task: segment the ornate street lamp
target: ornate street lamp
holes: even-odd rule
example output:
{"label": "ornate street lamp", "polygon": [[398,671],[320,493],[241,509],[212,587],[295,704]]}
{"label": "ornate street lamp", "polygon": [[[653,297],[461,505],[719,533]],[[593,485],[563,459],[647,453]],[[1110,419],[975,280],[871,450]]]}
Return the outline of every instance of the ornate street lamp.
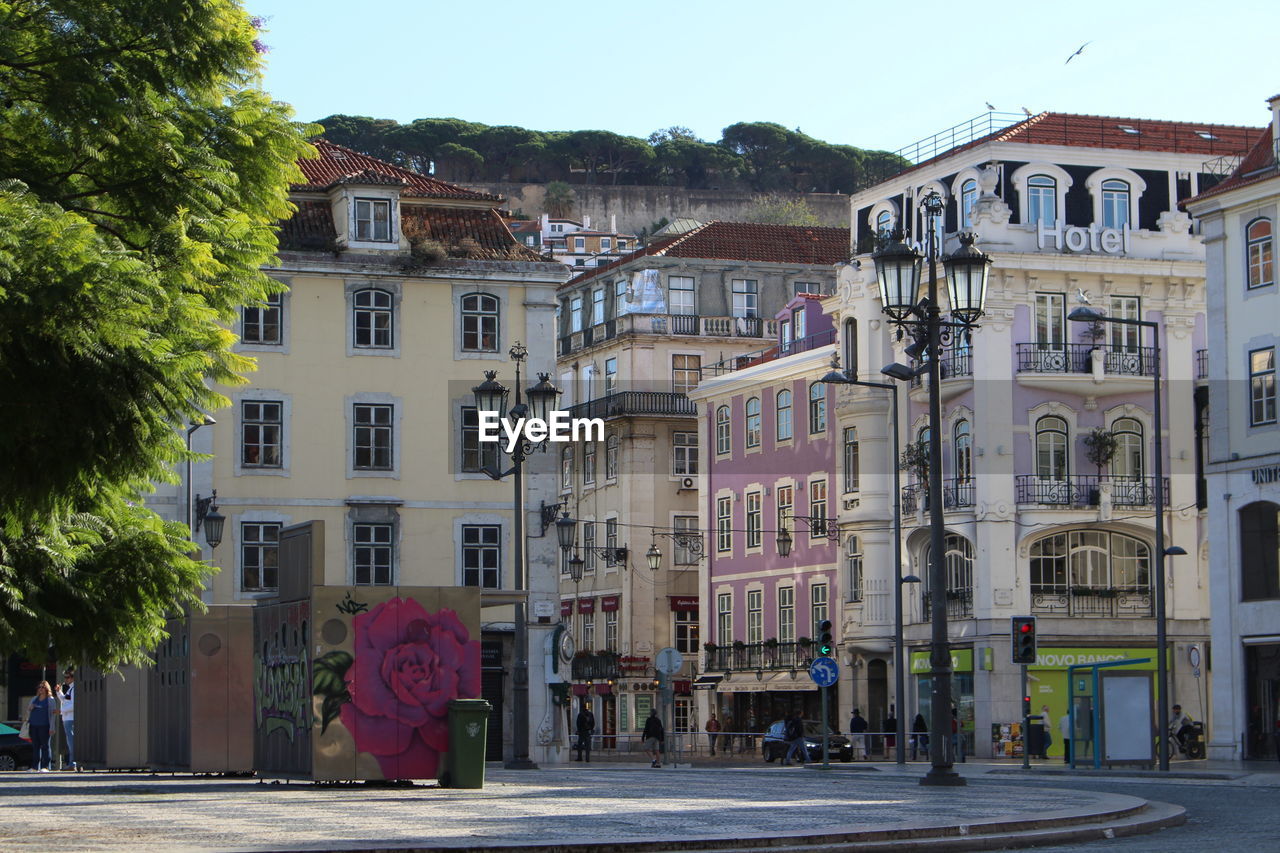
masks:
{"label": "ornate street lamp", "polygon": [[[929,379],[929,432],[930,588],[939,592],[931,605],[931,676],[930,771],[920,780],[923,785],[963,785],[966,781],[956,772],[946,747],[950,740],[945,734],[951,730],[952,675],[946,615],[945,522],[942,494],[941,400],[940,391],[943,343],[957,333],[968,334],[983,312],[990,258],[973,248],[973,237],[964,234],[961,250],[942,260],[946,270],[954,320],[943,321],[939,304],[937,265],[941,249],[937,244],[937,224],[944,211],[944,201],[935,191],[920,200],[926,226],[929,269],[928,293],[917,302],[921,256],[898,238],[872,255],[880,285],[883,311],[897,327],[899,338],[909,334],[916,357],[924,360]],[[895,364],[883,372],[900,380],[904,372]]]}
{"label": "ornate street lamp", "polygon": [[776,548],[779,557],[784,558],[788,557],[792,548],[793,540],[792,536],[787,528],[781,527],[776,536]]}
{"label": "ornate street lamp", "polygon": [[659,570],[661,566],[662,557],[662,553],[654,540],[645,554],[648,567],[655,572]]}

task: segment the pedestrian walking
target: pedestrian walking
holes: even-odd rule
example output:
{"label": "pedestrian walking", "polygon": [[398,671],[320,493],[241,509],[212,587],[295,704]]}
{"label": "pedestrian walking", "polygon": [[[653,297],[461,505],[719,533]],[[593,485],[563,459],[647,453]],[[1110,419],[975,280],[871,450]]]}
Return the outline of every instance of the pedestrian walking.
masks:
{"label": "pedestrian walking", "polygon": [[1052,744],[1052,718],[1048,705],[1043,705],[1041,709],[1042,725],[1043,734],[1040,758],[1048,760],[1048,751]]}
{"label": "pedestrian walking", "polygon": [[849,725],[852,759],[870,759],[866,748],[865,742],[868,725],[867,720],[861,716],[860,709],[855,708],[852,713]]}
{"label": "pedestrian walking", "polygon": [[788,748],[782,764],[789,767],[793,755],[798,755],[801,766],[806,763],[807,751],[805,746],[804,727],[800,712],[796,711],[788,719],[784,730]]}
{"label": "pedestrian walking", "polygon": [[723,734],[719,737],[722,752],[732,755],[733,751],[734,740],[735,734],[734,719],[731,713],[726,713],[722,723],[722,728]]}
{"label": "pedestrian walking", "polygon": [[705,726],[709,740],[710,752],[711,757],[716,755],[716,745],[718,734],[721,730],[721,725],[713,710]]}
{"label": "pedestrian walking", "polygon": [[661,752],[665,739],[665,731],[656,709],[651,709],[642,734],[644,750],[648,753],[652,760],[651,767],[657,768],[661,767]]}
{"label": "pedestrian walking", "polygon": [[918,713],[913,720],[912,729],[912,760],[916,760],[918,752],[927,754],[929,746],[928,728],[923,715]]}
{"label": "pedestrian walking", "polygon": [[27,711],[27,721],[34,752],[32,771],[49,772],[52,766],[52,756],[50,750],[50,735],[53,719],[57,714],[57,705],[47,681],[41,681],[37,686],[35,696],[29,704]]}
{"label": "pedestrian walking", "polygon": [[67,762],[64,766],[64,770],[78,770],[74,748],[74,728],[75,674],[74,669],[68,668],[64,673],[64,681],[58,693],[59,705],[59,715],[61,720],[67,754]]}
{"label": "pedestrian walking", "polygon": [[583,761],[585,756],[585,762],[589,764],[591,746],[596,722],[590,704],[584,702],[576,718],[577,746],[577,761]]}
{"label": "pedestrian walking", "polygon": [[1063,714],[1059,721],[1059,730],[1063,745],[1063,759],[1064,763],[1070,763],[1072,759],[1071,752],[1071,737],[1070,714]]}
{"label": "pedestrian walking", "polygon": [[891,709],[889,714],[884,722],[883,727],[887,734],[885,740],[885,755],[888,759],[890,750],[896,749],[896,743],[897,721],[895,712]]}

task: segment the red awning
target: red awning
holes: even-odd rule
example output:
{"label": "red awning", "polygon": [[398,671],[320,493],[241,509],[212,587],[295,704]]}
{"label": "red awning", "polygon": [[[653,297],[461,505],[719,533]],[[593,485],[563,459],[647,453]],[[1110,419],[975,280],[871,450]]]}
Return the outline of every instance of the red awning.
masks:
{"label": "red awning", "polygon": [[699,600],[697,596],[677,596],[673,595],[669,597],[671,611],[683,612],[696,611],[699,609]]}
{"label": "red awning", "polygon": [[578,613],[583,614],[590,614],[595,612],[595,598],[578,599]]}
{"label": "red awning", "polygon": [[585,696],[589,695],[589,687],[585,684],[572,684],[572,693],[576,696]]}
{"label": "red awning", "polygon": [[613,692],[611,683],[595,684],[595,692],[599,695],[609,695]]}
{"label": "red awning", "polygon": [[572,600],[562,600],[560,614],[563,617],[571,616],[572,612],[573,604]]}
{"label": "red awning", "polygon": [[600,608],[602,612],[613,612],[619,609],[620,595],[611,595],[600,598],[601,606]]}

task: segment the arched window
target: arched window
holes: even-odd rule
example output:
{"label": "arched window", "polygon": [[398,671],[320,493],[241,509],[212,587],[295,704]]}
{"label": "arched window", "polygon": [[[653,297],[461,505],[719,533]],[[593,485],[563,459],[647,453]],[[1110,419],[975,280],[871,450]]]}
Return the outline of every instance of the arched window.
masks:
{"label": "arched window", "polygon": [[473,293],[462,296],[462,347],[463,351],[496,352],[498,348],[499,314],[499,300],[490,294]]}
{"label": "arched window", "polygon": [[857,349],[858,345],[857,334],[857,321],[853,317],[845,320],[843,327],[844,331],[843,337],[844,363],[846,373],[850,376],[856,378],[858,371]]}
{"label": "arched window", "polygon": [[571,489],[573,485],[574,455],[574,446],[570,444],[561,449],[561,488],[565,490]]}
{"label": "arched window", "polygon": [[962,183],[960,197],[960,218],[961,228],[972,228],[972,211],[978,198],[978,186],[976,180],[970,179]]}
{"label": "arched window", "polygon": [[819,382],[814,382],[809,389],[809,434],[815,434],[825,432],[826,428],[826,384]]}
{"label": "arched window", "polygon": [[792,396],[791,391],[783,389],[776,394],[776,440],[781,441],[789,440],[793,437]]}
{"label": "arched window", "polygon": [[1102,224],[1103,228],[1122,229],[1130,222],[1130,187],[1127,182],[1115,179],[1110,179],[1102,181]]}
{"label": "arched window", "polygon": [[1110,474],[1113,479],[1124,479],[1133,480],[1140,479],[1144,473],[1144,461],[1143,428],[1141,422],[1133,418],[1119,418],[1112,425],[1112,434],[1116,441],[1116,451],[1110,463]]}
{"label": "arched window", "polygon": [[731,449],[730,426],[729,408],[726,406],[720,406],[716,412],[716,442],[717,454],[728,454]]}
{"label": "arched window", "polygon": [[876,223],[876,232],[878,236],[886,236],[892,231],[892,214],[888,211],[883,211],[877,216]]}
{"label": "arched window", "polygon": [[972,477],[972,441],[970,423],[962,419],[955,424],[953,435],[954,465],[954,475],[957,483],[968,483]]}
{"label": "arched window", "polygon": [[760,447],[761,442],[761,403],[759,398],[753,397],[747,400],[745,406],[746,421],[745,430],[746,448]]}
{"label": "arched window", "polygon": [[[1072,530],[1046,536],[1033,543],[1030,550],[1031,595],[1063,595],[1062,601],[1033,601],[1033,609],[1051,610],[1071,608],[1073,612],[1085,615],[1098,606],[1097,602],[1082,603],[1068,605],[1066,596],[1070,593],[1085,595],[1101,590],[1111,590],[1132,593],[1150,593],[1150,550],[1146,542],[1124,534],[1093,530]],[[1149,608],[1149,599],[1131,603],[1132,615],[1144,615]],[[1110,615],[1112,609],[1108,606],[1098,610],[1092,615]]]}
{"label": "arched window", "polygon": [[1271,220],[1267,218],[1259,218],[1250,222],[1246,228],[1246,240],[1248,283],[1250,289],[1269,285],[1275,282],[1273,258],[1273,232]]}
{"label": "arched window", "polygon": [[353,293],[354,346],[358,347],[373,348],[392,348],[393,310],[392,296],[390,292],[378,289],[365,289]]}
{"label": "arched window", "polygon": [[1035,434],[1035,458],[1036,476],[1043,480],[1061,481],[1066,479],[1069,471],[1067,422],[1062,418],[1055,416],[1045,416],[1036,421]]}
{"label": "arched window", "polygon": [[1239,510],[1239,526],[1241,546],[1242,600],[1280,599],[1280,505],[1266,501],[1260,501],[1246,505]]}
{"label": "arched window", "polygon": [[[971,590],[973,585],[973,572],[974,550],[968,539],[955,533],[947,533],[944,540],[944,557],[947,592],[966,592]],[[922,558],[922,566],[927,587],[929,574],[928,570],[931,554],[931,546],[926,543]]]}
{"label": "arched window", "polygon": [[1029,224],[1043,223],[1046,228],[1055,226],[1057,204],[1056,195],[1056,183],[1055,179],[1046,175],[1038,174],[1028,179],[1027,190],[1028,211],[1025,221]]}

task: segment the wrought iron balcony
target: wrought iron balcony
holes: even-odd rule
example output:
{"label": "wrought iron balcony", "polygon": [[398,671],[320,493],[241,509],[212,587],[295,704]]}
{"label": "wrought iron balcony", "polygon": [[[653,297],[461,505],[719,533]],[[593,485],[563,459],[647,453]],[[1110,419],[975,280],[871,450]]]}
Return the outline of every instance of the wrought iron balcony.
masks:
{"label": "wrought iron balcony", "polygon": [[811,643],[803,644],[796,642],[759,642],[718,646],[706,649],[706,662],[705,671],[710,673],[739,671],[780,670],[795,668],[807,668],[816,654],[816,646]]}
{"label": "wrought iron balcony", "polygon": [[629,334],[662,335],[679,335],[740,338],[768,338],[777,335],[777,320],[758,317],[709,317],[692,314],[626,314],[558,337],[557,354],[563,356]]}
{"label": "wrought iron balcony", "polygon": [[825,346],[834,343],[837,331],[833,328],[796,340],[728,358],[703,368],[703,376],[718,376]]}
{"label": "wrought iron balcony", "polygon": [[568,411],[572,418],[599,418],[606,419],[633,416],[654,416],[691,417],[696,415],[696,405],[682,392],[624,391],[610,393],[598,398],[570,407]]}
{"label": "wrought iron balcony", "polygon": [[[944,510],[975,506],[975,481],[971,478],[960,479],[952,478],[943,480]],[[904,513],[914,513],[919,509],[927,512],[929,505],[927,486],[923,484],[911,484],[902,489],[902,509]]]}
{"label": "wrought iron balcony", "polygon": [[[1155,501],[1155,477],[1119,478],[1105,478],[1094,475],[1071,475],[1058,479],[1042,478],[1036,475],[1017,475],[1015,482],[1015,497],[1018,504],[1037,504],[1071,508],[1100,506],[1104,483],[1109,485],[1112,505],[1128,507],[1153,506]],[[1169,494],[1169,479],[1164,477],[1163,486],[1165,496]]]}
{"label": "wrought iron balcony", "polygon": [[[971,377],[973,373],[973,352],[971,346],[961,349],[951,349],[944,351],[940,364],[941,375],[943,380],[962,377]],[[924,375],[917,375],[910,380],[912,387],[922,387],[924,380]],[[912,368],[918,368],[921,363],[912,361]]]}
{"label": "wrought iron balcony", "polygon": [[620,676],[619,656],[615,653],[605,651],[596,653],[585,652],[573,657],[571,664],[571,676],[574,681],[594,680],[598,681],[617,680]]}
{"label": "wrought iron balcony", "polygon": [[1032,584],[1031,607],[1033,613],[1074,617],[1107,618],[1126,617],[1150,617],[1153,613],[1152,595],[1149,586],[1137,586],[1116,588],[1076,586],[1067,588],[1060,586],[1039,586]]}
{"label": "wrought iron balcony", "polygon": [[1155,363],[1154,349],[1147,347],[1133,347],[1083,343],[1056,344],[1020,343],[1016,345],[1017,355],[1017,369],[1019,373],[1056,374],[1092,374],[1094,369],[1094,351],[1100,351],[1103,370],[1108,375],[1133,376],[1153,376]]}
{"label": "wrought iron balcony", "polygon": [[1195,380],[1207,380],[1209,368],[1208,361],[1208,353],[1207,349],[1198,349],[1195,354]]}
{"label": "wrought iron balcony", "polygon": [[[950,589],[946,591],[946,607],[948,619],[967,618],[973,616],[973,592],[971,588],[963,589]],[[926,591],[921,594],[922,598],[922,617],[925,621],[931,618],[932,596],[931,591]]]}

